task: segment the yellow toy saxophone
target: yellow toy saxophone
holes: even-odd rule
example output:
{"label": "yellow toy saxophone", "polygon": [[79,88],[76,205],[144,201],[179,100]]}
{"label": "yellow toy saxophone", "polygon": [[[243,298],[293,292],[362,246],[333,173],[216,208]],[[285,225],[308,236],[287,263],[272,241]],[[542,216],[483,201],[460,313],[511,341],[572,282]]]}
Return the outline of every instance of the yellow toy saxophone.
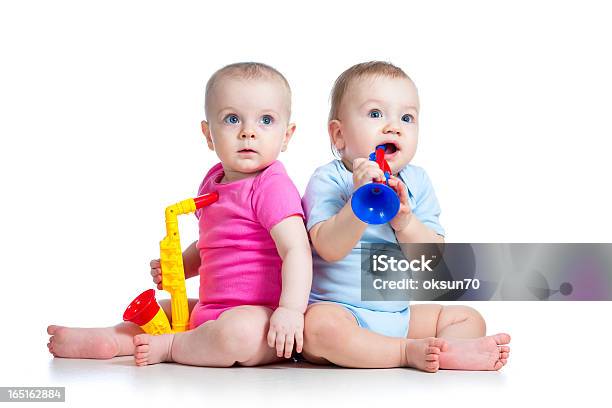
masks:
{"label": "yellow toy saxophone", "polygon": [[165,211],[166,235],[160,243],[160,261],[162,272],[162,288],[170,293],[171,297],[172,319],[172,330],[166,315],[155,299],[155,290],[151,289],[147,290],[134,299],[126,309],[123,316],[123,320],[132,322],[139,325],[146,333],[154,335],[187,331],[189,324],[189,316],[188,303],[186,291],[184,270],[178,225],[178,215],[191,213],[218,200],[218,194],[215,192],[184,200],[167,207]]}

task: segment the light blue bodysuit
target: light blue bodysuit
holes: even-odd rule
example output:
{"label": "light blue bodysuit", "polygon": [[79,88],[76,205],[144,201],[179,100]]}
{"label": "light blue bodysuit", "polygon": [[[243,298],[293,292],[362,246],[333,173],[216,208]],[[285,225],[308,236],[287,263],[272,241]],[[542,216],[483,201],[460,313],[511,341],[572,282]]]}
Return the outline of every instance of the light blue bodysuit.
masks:
{"label": "light blue bodysuit", "polygon": [[[309,303],[324,301],[337,303],[347,308],[355,317],[360,326],[381,334],[394,337],[407,337],[410,310],[408,301],[361,301],[361,244],[390,243],[397,244],[397,239],[389,223],[380,225],[368,225],[360,240],[346,257],[336,262],[327,262],[320,257],[313,248],[313,280]],[[326,220],[338,213],[351,198],[353,191],[352,174],[339,159],[317,168],[309,181],[302,202],[306,217],[308,230],[318,223]],[[410,206],[413,213],[423,224],[444,237],[444,230],[439,223],[440,207],[431,183],[424,169],[413,165],[408,165],[397,174],[407,188]]]}

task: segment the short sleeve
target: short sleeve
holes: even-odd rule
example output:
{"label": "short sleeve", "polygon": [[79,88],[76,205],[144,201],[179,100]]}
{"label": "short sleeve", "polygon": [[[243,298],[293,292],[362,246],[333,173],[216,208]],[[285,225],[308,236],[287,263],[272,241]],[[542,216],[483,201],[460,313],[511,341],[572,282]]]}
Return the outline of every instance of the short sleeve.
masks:
{"label": "short sleeve", "polygon": [[[218,163],[208,170],[208,171],[204,177],[198,188],[197,193],[195,197],[198,197],[206,193],[208,189],[207,187],[210,183],[211,178],[212,178],[222,170],[222,163]],[[203,209],[197,209],[194,213],[195,217],[199,220],[202,210]]]}
{"label": "short sleeve", "polygon": [[414,215],[425,225],[440,235],[444,236],[445,232],[439,221],[439,217],[441,212],[440,206],[434,191],[433,186],[427,174],[424,169],[421,169],[420,187],[417,196],[415,197],[416,205],[413,211]]}
{"label": "short sleeve", "polygon": [[336,170],[333,163],[318,168],[310,179],[305,192],[302,202],[306,217],[306,225],[308,230],[318,223],[327,220],[339,212],[344,206],[350,197],[347,193],[342,179]]}
{"label": "short sleeve", "polygon": [[252,206],[255,215],[264,228],[269,231],[277,224],[281,221],[291,216],[298,215],[304,218],[299,192],[287,174],[284,168],[280,162],[275,162],[259,176],[257,182],[253,184]]}

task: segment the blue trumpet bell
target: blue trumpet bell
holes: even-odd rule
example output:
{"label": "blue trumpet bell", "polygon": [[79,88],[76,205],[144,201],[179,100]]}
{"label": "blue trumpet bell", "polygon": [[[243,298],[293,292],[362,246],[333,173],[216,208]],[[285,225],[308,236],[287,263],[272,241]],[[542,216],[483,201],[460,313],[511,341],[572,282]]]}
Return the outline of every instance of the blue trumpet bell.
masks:
{"label": "blue trumpet bell", "polygon": [[354,192],[351,201],[351,207],[355,215],[364,222],[370,224],[385,224],[395,217],[399,210],[400,206],[399,198],[393,189],[383,183],[372,182],[361,187]]}

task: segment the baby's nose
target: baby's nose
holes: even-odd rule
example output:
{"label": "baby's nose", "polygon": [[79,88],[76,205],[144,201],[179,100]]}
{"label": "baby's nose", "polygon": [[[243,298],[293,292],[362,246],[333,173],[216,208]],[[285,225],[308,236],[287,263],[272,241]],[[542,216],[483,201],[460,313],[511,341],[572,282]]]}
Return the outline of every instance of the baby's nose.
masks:
{"label": "baby's nose", "polygon": [[250,130],[243,130],[240,135],[240,138],[245,139],[253,139],[257,136],[255,136],[255,132]]}
{"label": "baby's nose", "polygon": [[393,134],[400,135],[401,131],[400,133],[399,127],[394,124],[390,123],[392,124],[387,124],[383,130],[383,133],[388,134]]}

